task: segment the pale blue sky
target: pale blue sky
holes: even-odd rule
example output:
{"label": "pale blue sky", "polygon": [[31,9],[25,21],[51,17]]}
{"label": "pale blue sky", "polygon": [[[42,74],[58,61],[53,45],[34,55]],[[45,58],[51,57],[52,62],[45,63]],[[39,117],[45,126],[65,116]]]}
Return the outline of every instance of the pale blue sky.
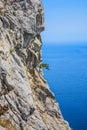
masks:
{"label": "pale blue sky", "polygon": [[42,0],[44,6],[45,16],[45,30],[42,34],[43,41],[46,42],[50,42],[48,43],[55,42],[59,43],[62,42],[87,42],[87,0]]}

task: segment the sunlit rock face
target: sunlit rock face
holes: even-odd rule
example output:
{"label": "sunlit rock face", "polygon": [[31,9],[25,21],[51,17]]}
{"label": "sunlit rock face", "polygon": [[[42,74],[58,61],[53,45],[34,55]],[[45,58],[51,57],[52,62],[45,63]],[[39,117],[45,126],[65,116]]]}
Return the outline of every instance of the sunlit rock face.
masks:
{"label": "sunlit rock face", "polygon": [[58,105],[55,100],[54,94],[51,92],[47,83],[44,79],[41,66],[42,62],[42,57],[41,52],[42,42],[40,34],[44,29],[44,14],[42,4],[43,3],[39,0],[1,0],[0,3],[0,130],[70,130],[68,123],[64,120],[62,116],[59,108]]}

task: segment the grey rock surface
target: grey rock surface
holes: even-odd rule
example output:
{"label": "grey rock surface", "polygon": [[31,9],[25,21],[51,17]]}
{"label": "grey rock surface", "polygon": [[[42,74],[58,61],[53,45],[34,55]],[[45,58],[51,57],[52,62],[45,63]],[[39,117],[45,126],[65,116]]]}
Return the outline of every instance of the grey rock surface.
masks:
{"label": "grey rock surface", "polygon": [[41,67],[42,61],[42,56],[41,51],[42,43],[40,34],[44,29],[44,13],[42,3],[40,0],[1,0],[0,3],[0,130],[71,130],[68,124],[63,118],[58,105],[55,100],[54,94],[51,92],[47,83],[44,79]]}

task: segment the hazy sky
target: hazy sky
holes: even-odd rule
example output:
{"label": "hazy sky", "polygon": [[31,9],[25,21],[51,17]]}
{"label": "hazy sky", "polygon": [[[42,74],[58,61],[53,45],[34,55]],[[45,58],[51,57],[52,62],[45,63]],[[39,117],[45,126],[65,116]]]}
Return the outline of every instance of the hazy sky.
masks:
{"label": "hazy sky", "polygon": [[87,0],[42,0],[44,6],[45,14],[45,30],[42,34],[43,41],[46,42],[85,42],[83,41],[87,42]]}

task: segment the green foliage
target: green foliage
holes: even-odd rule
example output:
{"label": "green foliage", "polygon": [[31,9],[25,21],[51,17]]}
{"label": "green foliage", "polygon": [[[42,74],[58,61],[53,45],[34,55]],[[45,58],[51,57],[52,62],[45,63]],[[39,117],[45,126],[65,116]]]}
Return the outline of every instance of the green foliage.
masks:
{"label": "green foliage", "polygon": [[43,63],[40,65],[40,68],[44,68],[48,70],[49,70],[49,64]]}

